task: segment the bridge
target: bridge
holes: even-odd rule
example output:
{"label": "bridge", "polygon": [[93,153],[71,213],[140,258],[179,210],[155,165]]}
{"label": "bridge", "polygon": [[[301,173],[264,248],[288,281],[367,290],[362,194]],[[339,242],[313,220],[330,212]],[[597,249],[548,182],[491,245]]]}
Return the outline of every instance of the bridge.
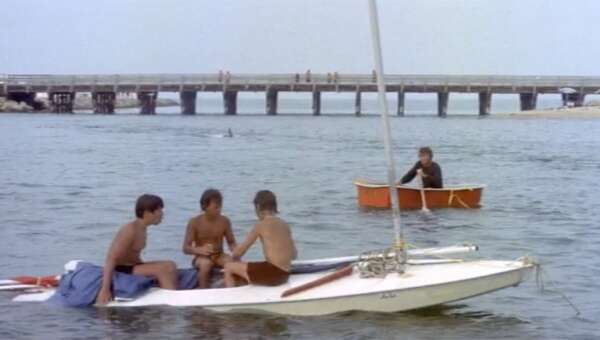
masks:
{"label": "bridge", "polygon": [[[57,113],[72,113],[76,93],[91,93],[95,114],[114,114],[116,94],[124,92],[137,94],[141,114],[156,114],[156,99],[160,92],[179,92],[182,114],[195,114],[198,92],[221,92],[223,97],[224,114],[233,115],[237,113],[237,97],[239,92],[264,92],[266,97],[266,115],[277,115],[278,93],[283,92],[307,92],[312,94],[312,115],[321,115],[321,93],[326,92],[355,92],[355,115],[361,115],[361,93],[376,92],[375,74],[341,74],[337,73],[313,74],[308,71],[304,73],[286,74],[234,74],[227,72],[212,74],[142,74],[112,75],[0,75],[0,95],[17,101],[33,102],[37,93],[47,92],[51,111]],[[440,117],[446,117],[450,93],[477,93],[479,101],[479,115],[490,115],[492,94],[519,94],[521,111],[535,109],[538,94],[560,94],[565,105],[582,106],[586,95],[600,93],[600,77],[564,76],[513,76],[491,75],[385,75],[386,92],[395,93],[398,99],[395,112],[399,115],[404,115],[405,93],[437,93],[437,112]]]}

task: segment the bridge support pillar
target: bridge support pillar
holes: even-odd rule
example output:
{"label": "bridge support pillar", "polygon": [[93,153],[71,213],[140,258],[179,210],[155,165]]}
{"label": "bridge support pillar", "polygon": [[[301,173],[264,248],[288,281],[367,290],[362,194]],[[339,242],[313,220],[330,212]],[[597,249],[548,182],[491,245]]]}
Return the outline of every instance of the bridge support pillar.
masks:
{"label": "bridge support pillar", "polygon": [[437,112],[439,117],[446,117],[447,115],[447,109],[448,105],[449,93],[447,92],[439,92],[437,93],[438,101],[438,108]]}
{"label": "bridge support pillar", "polygon": [[269,89],[266,93],[266,111],[267,115],[276,115],[277,113],[278,101],[278,91]]}
{"label": "bridge support pillar", "polygon": [[528,110],[532,110],[536,109],[537,99],[537,93],[521,93],[519,94],[520,98],[520,109],[523,111]]}
{"label": "bridge support pillar", "polygon": [[321,115],[321,92],[317,91],[313,91],[312,94],[312,112],[314,116],[318,116]]}
{"label": "bridge support pillar", "polygon": [[53,92],[48,94],[49,102],[50,100],[51,111],[54,113],[73,113],[73,107],[75,96],[75,92]]}
{"label": "bridge support pillar", "polygon": [[562,97],[563,106],[572,106],[579,107],[583,106],[585,99],[585,94],[581,93],[564,93],[563,92]]}
{"label": "bridge support pillar", "polygon": [[116,93],[114,92],[93,92],[92,95],[92,99],[93,109],[95,114],[114,114],[115,109]]}
{"label": "bridge support pillar", "polygon": [[138,102],[140,106],[140,114],[145,115],[152,115],[156,114],[156,101],[158,94],[157,92],[138,92],[137,94]]}
{"label": "bridge support pillar", "polygon": [[237,113],[237,98],[238,92],[236,91],[225,91],[224,93],[223,91],[224,113],[227,115],[236,115]]}
{"label": "bridge support pillar", "polygon": [[357,91],[355,95],[355,116],[357,116],[357,117],[361,115],[362,101],[361,91]]}
{"label": "bridge support pillar", "polygon": [[402,92],[398,92],[397,109],[397,115],[400,116],[404,116],[405,112],[405,92],[401,91]]}
{"label": "bridge support pillar", "polygon": [[196,106],[197,92],[195,91],[184,91],[180,92],[180,103],[181,113],[185,115],[192,115],[196,114]]}
{"label": "bridge support pillar", "polygon": [[35,110],[43,110],[45,107],[44,102],[36,100],[37,92],[11,92],[6,94],[6,100],[14,101],[19,103],[23,102],[30,106]]}
{"label": "bridge support pillar", "polygon": [[491,112],[491,102],[492,96],[491,92],[479,92],[479,115],[482,116],[489,115]]}

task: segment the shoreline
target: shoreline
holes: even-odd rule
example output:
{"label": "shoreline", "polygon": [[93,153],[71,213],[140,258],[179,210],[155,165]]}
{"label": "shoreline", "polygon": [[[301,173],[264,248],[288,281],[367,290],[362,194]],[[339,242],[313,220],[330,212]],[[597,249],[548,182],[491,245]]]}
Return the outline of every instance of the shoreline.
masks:
{"label": "shoreline", "polygon": [[[35,110],[32,106],[28,105],[24,102],[17,102],[0,97],[0,113],[50,113],[50,106],[47,98],[42,98],[36,99],[36,102],[43,106],[44,108],[40,110]],[[73,109],[79,111],[87,111],[94,110],[92,100],[90,96],[81,96],[75,98]],[[115,105],[115,109],[134,109],[140,106],[137,98],[129,97],[116,98]],[[181,105],[177,100],[169,98],[156,98],[156,107],[176,107]]]}
{"label": "shoreline", "polygon": [[516,112],[495,113],[491,115],[494,115],[512,117],[539,117],[546,118],[550,117],[563,118],[600,118],[600,105],[588,105],[590,106],[572,107],[565,107],[531,110]]}

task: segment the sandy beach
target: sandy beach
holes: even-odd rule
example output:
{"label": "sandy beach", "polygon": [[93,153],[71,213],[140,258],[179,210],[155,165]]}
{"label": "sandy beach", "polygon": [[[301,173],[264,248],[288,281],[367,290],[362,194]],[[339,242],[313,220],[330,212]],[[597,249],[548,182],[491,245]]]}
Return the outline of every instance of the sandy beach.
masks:
{"label": "sandy beach", "polygon": [[600,118],[600,105],[593,104],[595,105],[591,105],[579,107],[565,107],[545,109],[535,110],[530,110],[517,112],[507,113],[496,113],[499,115],[504,115],[514,117],[545,117],[568,118],[578,117],[579,118]]}

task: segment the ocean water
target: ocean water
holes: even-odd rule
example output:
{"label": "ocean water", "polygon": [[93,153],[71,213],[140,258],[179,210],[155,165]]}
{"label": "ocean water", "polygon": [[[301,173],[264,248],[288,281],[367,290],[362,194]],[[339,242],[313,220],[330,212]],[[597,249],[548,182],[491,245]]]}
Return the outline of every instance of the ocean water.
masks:
{"label": "ocean water", "polygon": [[[150,229],[148,246],[143,255],[146,260],[171,258],[183,267],[189,265],[189,258],[180,252],[187,219],[197,212],[199,195],[208,187],[220,188],[224,195],[224,213],[231,218],[236,236],[242,239],[255,220],[251,201],[256,190],[271,189],[278,195],[282,217],[291,223],[301,259],[345,255],[390,246],[393,236],[390,212],[361,211],[357,206],[353,178],[385,179],[385,163],[378,116],[325,115],[318,118],[303,114],[272,117],[257,115],[140,116],[126,113],[112,116],[29,114],[1,114],[0,125],[0,279],[23,274],[47,275],[60,272],[65,261],[78,258],[100,263],[118,226],[132,218],[134,201],[139,194],[149,192],[161,195],[166,203],[164,223]],[[439,246],[472,241],[480,246],[479,258],[514,259],[527,254],[536,257],[555,283],[555,288],[567,295],[581,311],[579,317],[557,293],[539,291],[533,279],[519,286],[463,301],[412,312],[388,314],[353,312],[323,317],[300,317],[211,313],[198,308],[82,309],[57,308],[43,304],[21,304],[12,302],[13,293],[0,293],[0,338],[125,338],[136,339],[183,338],[230,339],[286,338],[301,339],[330,338],[359,339],[595,339],[600,338],[600,208],[600,198],[596,190],[600,168],[600,119],[523,118],[495,115],[480,120],[476,115],[451,115],[444,120],[422,114],[392,119],[396,162],[400,174],[416,161],[416,147],[430,145],[445,174],[445,183],[487,183],[481,210],[434,210],[434,218],[424,218],[419,212],[403,212],[403,223],[409,242],[421,246]],[[247,257],[254,260],[261,255],[255,246]],[[230,127],[235,138],[220,137]],[[465,107],[464,112],[472,114],[476,106]],[[159,109],[172,114],[178,109]]]}

